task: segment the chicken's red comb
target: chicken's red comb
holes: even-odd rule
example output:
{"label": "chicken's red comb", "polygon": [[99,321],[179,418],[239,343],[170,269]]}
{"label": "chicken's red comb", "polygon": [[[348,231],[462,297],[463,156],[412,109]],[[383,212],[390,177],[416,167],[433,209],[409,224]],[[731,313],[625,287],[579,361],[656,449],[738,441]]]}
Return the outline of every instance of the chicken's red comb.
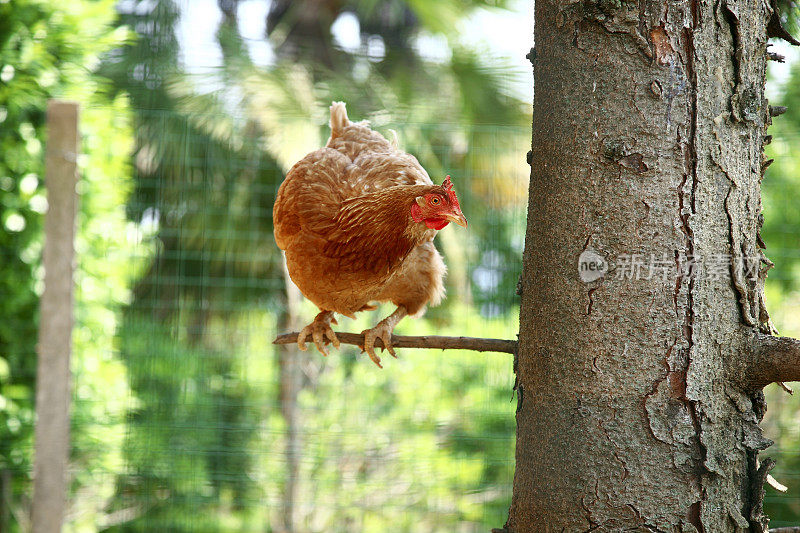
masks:
{"label": "chicken's red comb", "polygon": [[453,188],[453,184],[452,184],[450,175],[447,175],[445,179],[442,184],[442,187],[447,191],[449,198],[451,204],[460,209],[460,206],[455,192]]}

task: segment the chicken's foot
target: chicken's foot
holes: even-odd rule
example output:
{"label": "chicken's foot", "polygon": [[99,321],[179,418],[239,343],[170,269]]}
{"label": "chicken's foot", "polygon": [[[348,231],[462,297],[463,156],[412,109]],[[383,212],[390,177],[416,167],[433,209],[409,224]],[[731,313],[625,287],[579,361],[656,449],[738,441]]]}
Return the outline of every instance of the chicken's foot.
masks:
{"label": "chicken's foot", "polygon": [[377,366],[382,369],[381,360],[375,353],[374,347],[375,341],[379,336],[382,339],[384,347],[393,357],[397,357],[391,343],[391,338],[395,325],[408,314],[407,309],[403,306],[399,306],[394,312],[380,322],[375,327],[362,331],[365,340],[363,349]]}
{"label": "chicken's foot", "polygon": [[306,349],[305,340],[310,334],[317,349],[325,356],[329,355],[325,346],[326,338],[334,347],[338,349],[340,345],[339,341],[330,325],[339,323],[335,320],[333,311],[322,311],[317,315],[312,323],[302,329],[298,335],[297,340],[298,347],[305,352]]}

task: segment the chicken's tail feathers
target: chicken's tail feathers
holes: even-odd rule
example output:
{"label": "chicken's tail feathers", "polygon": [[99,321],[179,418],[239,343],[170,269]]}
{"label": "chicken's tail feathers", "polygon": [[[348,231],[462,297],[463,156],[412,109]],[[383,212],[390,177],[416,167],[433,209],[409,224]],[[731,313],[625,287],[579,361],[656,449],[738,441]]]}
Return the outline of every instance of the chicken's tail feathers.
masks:
{"label": "chicken's tail feathers", "polygon": [[331,115],[330,117],[331,137],[334,138],[340,136],[345,127],[351,124],[347,114],[346,105],[344,102],[333,102],[330,108]]}
{"label": "chicken's tail feathers", "polygon": [[398,149],[399,145],[399,140],[398,136],[397,131],[393,129],[389,129],[388,131],[390,132],[391,136],[390,143],[392,147],[396,150]]}

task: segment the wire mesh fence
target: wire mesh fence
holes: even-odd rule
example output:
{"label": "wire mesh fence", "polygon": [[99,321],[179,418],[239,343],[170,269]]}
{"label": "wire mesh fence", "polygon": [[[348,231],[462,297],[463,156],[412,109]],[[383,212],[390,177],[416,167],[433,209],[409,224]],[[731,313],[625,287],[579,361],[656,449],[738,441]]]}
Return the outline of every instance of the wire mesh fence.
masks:
{"label": "wire mesh fence", "polygon": [[[270,344],[278,333],[309,322],[317,311],[309,302],[289,303],[281,256],[272,236],[272,204],[284,172],[272,159],[257,156],[264,140],[255,136],[234,151],[193,132],[193,126],[181,117],[158,111],[143,117],[141,127],[153,128],[159,144],[137,146],[133,181],[116,185],[129,191],[125,234],[109,240],[103,253],[125,263],[132,289],[119,309],[113,351],[105,355],[121,361],[126,379],[115,400],[125,421],[112,417],[105,432],[120,452],[98,483],[107,487],[102,527],[113,531],[482,531],[505,522],[513,475],[514,416],[512,360],[509,354],[399,349],[399,359],[385,360],[382,371],[355,347],[343,347],[328,356]],[[518,310],[514,288],[520,271],[526,204],[528,131],[524,128],[386,123],[379,130],[396,129],[404,149],[417,154],[436,182],[443,178],[439,169],[453,175],[471,231],[447,227],[436,239],[449,267],[447,300],[420,319],[406,319],[396,329],[397,334],[442,334],[516,338]],[[90,392],[95,376],[75,368],[75,412],[89,417],[108,408]],[[370,327],[392,310],[391,305],[353,319],[341,318],[339,331],[357,331]],[[79,280],[78,300],[92,289],[90,276]],[[454,137],[475,150],[456,153]],[[447,142],[419,142],[442,136]]]}
{"label": "wire mesh fence", "polygon": [[[351,346],[325,356],[270,344],[276,334],[308,323],[317,310],[289,287],[272,234],[272,203],[287,166],[327,138],[323,102],[345,98],[355,119],[369,118],[380,132],[398,131],[401,147],[416,155],[437,182],[451,173],[470,229],[447,227],[435,240],[448,265],[447,299],[421,319],[401,321],[396,333],[514,337],[518,331],[515,289],[521,264],[529,172],[523,157],[530,145],[529,94],[513,88],[531,85],[527,43],[519,45],[518,66],[493,55],[491,43],[467,42],[476,32],[461,24],[479,2],[460,2],[457,10],[435,2],[308,2],[125,0],[118,2],[16,2],[3,13],[10,39],[0,49],[0,228],[0,531],[30,531],[30,517],[38,297],[42,294],[41,221],[47,209],[43,186],[46,145],[44,99],[56,94],[95,104],[82,108],[76,291],[67,531],[485,531],[505,522],[511,493],[515,437],[511,355],[401,350],[397,361],[385,356],[382,371]],[[767,253],[776,265],[768,279],[769,311],[782,334],[800,336],[800,168],[792,155],[800,134],[783,125],[797,122],[793,77],[777,96],[790,108],[770,129],[775,138],[767,153],[776,159],[763,181]],[[790,489],[784,495],[767,486],[766,511],[775,527],[800,523],[800,401],[770,386],[765,431],[777,444],[763,453],[778,459],[773,475]],[[361,331],[390,313],[391,305],[355,319],[341,319],[338,330]],[[341,23],[349,21],[356,45],[343,44]],[[294,8],[314,13],[315,17],[294,17]]]}
{"label": "wire mesh fence", "polygon": [[[398,360],[385,357],[383,371],[355,348],[346,346],[328,356],[271,345],[276,334],[309,322],[317,310],[310,303],[293,300],[272,235],[272,203],[285,171],[264,149],[265,140],[256,134],[235,148],[198,133],[184,115],[156,111],[144,113],[138,128],[153,128],[134,149],[132,178],[105,173],[95,161],[129,154],[128,146],[85,139],[93,160],[83,162],[76,298],[72,483],[67,520],[72,530],[156,531],[485,531],[506,521],[514,468],[514,411],[511,355],[400,349]],[[420,319],[406,319],[396,328],[399,334],[436,334],[515,338],[519,304],[514,290],[521,266],[529,167],[524,162],[530,135],[528,128],[391,123],[375,125],[380,131],[397,130],[403,148],[417,155],[437,182],[445,172],[452,175],[471,228],[447,227],[436,239],[449,267],[447,300]],[[779,443],[765,453],[779,461],[773,475],[790,489],[785,495],[768,488],[766,507],[775,527],[794,524],[800,516],[797,404],[770,389],[767,433]],[[797,335],[792,317],[796,304],[792,224],[780,223],[781,232],[770,232],[770,209],[791,203],[798,193],[791,181],[768,179],[764,184],[767,222],[765,238],[776,266],[769,279],[774,319],[783,333]],[[2,468],[4,492],[17,491],[31,475],[25,461]],[[386,306],[353,320],[342,318],[339,331],[361,331],[392,311]],[[100,205],[115,213],[100,224],[84,214]],[[25,529],[25,515],[2,518]],[[211,114],[200,121],[213,123],[218,117]],[[322,126],[317,145],[326,140]]]}

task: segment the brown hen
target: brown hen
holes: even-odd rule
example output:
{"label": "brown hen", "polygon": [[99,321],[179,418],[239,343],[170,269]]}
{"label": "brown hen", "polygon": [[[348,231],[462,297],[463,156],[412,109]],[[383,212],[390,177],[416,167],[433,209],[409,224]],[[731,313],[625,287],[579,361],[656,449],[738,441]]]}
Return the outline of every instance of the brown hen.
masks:
{"label": "brown hen", "polygon": [[467,224],[448,176],[442,185],[435,185],[415,157],[399,150],[365,122],[353,123],[349,121],[344,103],[334,102],[331,108],[331,136],[326,146],[309,154],[292,167],[279,189],[273,212],[276,243],[285,253],[289,274],[302,293],[322,310],[300,333],[296,342],[305,351],[305,340],[310,334],[320,352],[327,355],[324,345],[328,340],[338,349],[339,342],[331,327],[336,312],[353,318],[355,312],[375,309],[371,302],[392,301],[398,309],[374,327],[365,331],[364,349],[377,366],[381,365],[373,347],[379,336],[389,353],[396,356],[391,344],[391,333],[402,317],[422,315],[427,305],[437,305],[444,296],[443,278],[446,268],[432,241],[438,231],[452,221],[466,228]]}

